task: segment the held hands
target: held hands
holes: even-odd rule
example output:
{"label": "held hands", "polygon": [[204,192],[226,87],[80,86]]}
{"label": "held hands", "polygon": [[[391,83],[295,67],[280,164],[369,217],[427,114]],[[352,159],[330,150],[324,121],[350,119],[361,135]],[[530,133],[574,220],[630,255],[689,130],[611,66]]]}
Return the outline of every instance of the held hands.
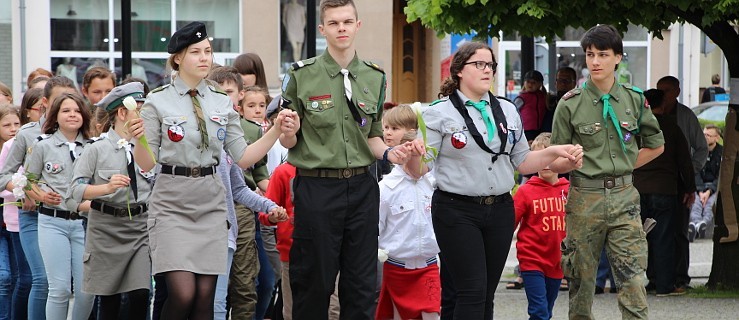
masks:
{"label": "held hands", "polygon": [[278,115],[274,122],[274,126],[278,127],[281,133],[288,137],[296,136],[295,135],[300,128],[300,120],[298,116],[297,112],[287,109],[283,109]]}
{"label": "held hands", "polygon": [[287,210],[282,207],[278,206],[269,211],[268,215],[268,219],[271,223],[275,223],[282,222],[288,220],[288,216],[286,211]]}
{"label": "held hands", "polygon": [[711,193],[711,189],[702,192],[699,192],[699,199],[701,202],[703,206],[705,206]]}
{"label": "held hands", "polygon": [[61,204],[62,199],[61,195],[53,191],[47,191],[49,192],[44,192],[42,195],[42,201],[40,201],[49,205],[56,206]]}
{"label": "held hands", "polygon": [[130,177],[120,174],[113,174],[110,179],[109,183],[107,184],[108,190],[108,194],[112,193],[121,188],[123,188],[129,186],[130,182]]}
{"label": "held hands", "polygon": [[578,144],[574,145],[565,145],[557,146],[559,150],[556,150],[557,154],[561,157],[567,158],[570,162],[571,166],[576,169],[582,168],[582,160],[584,153],[582,146]]}
{"label": "held hands", "polygon": [[35,211],[36,209],[36,202],[28,197],[27,197],[23,199],[22,210],[27,211]]}

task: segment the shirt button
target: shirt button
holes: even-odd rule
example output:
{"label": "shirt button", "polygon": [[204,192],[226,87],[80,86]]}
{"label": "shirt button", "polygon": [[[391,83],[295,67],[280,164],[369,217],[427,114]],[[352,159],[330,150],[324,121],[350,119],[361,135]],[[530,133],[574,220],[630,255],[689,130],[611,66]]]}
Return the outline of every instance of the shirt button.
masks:
{"label": "shirt button", "polygon": [[345,139],[345,143],[346,141],[348,144],[349,140],[350,139]]}
{"label": "shirt button", "polygon": [[488,188],[491,190],[494,188],[492,187]]}
{"label": "shirt button", "polygon": [[485,131],[483,131],[483,134],[487,134],[487,132]]}
{"label": "shirt button", "polygon": [[613,154],[610,156],[615,159],[617,157],[615,156],[617,155]]}
{"label": "shirt button", "polygon": [[610,135],[609,138],[612,139],[614,138],[613,135]]}
{"label": "shirt button", "polygon": [[490,171],[492,171],[492,168],[490,167],[487,169]]}
{"label": "shirt button", "polygon": [[480,117],[477,119],[481,120],[484,118]]}
{"label": "shirt button", "polygon": [[348,116],[345,115],[344,119],[347,120],[348,120]]}
{"label": "shirt button", "polygon": [[352,162],[353,161],[348,161],[348,165],[349,163],[351,166]]}

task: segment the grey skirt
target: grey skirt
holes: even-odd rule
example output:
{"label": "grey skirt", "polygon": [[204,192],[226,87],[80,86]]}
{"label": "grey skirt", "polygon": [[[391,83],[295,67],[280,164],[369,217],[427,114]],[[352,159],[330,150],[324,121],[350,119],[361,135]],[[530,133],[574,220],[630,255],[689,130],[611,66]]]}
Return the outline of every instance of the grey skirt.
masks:
{"label": "grey skirt", "polygon": [[149,200],[149,216],[148,223],[149,239],[153,269],[152,273],[157,274],[170,271],[187,271],[199,274],[225,274],[227,261],[227,240],[228,234],[225,189],[220,178],[216,174],[197,178],[164,174],[159,174]]}
{"label": "grey skirt", "polygon": [[84,278],[83,291],[90,294],[101,295],[111,295],[141,289],[149,289],[151,285],[151,265],[147,227],[148,214],[135,215],[130,221],[128,217],[117,217],[94,210],[89,211],[85,242],[85,251],[83,259],[83,274]]}

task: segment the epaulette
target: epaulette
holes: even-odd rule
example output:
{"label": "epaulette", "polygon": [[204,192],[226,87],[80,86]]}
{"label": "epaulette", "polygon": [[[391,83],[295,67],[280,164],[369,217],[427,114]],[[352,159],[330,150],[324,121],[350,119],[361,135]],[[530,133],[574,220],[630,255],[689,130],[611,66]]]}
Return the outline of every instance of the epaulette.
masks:
{"label": "epaulette", "polygon": [[39,136],[35,139],[38,141],[41,141],[50,137],[52,135],[48,134],[43,134]]}
{"label": "epaulette", "polygon": [[315,57],[307,59],[298,61],[292,64],[292,70],[294,71],[299,69],[305,66],[315,63]]}
{"label": "epaulette", "polygon": [[368,61],[363,61],[366,65],[384,74],[385,72],[380,66],[372,62]]}
{"label": "epaulette", "polygon": [[212,85],[209,85],[208,87],[212,92],[220,94],[227,96],[228,94],[225,92],[219,89]]}
{"label": "epaulette", "polygon": [[87,140],[87,143],[90,144],[103,140],[107,138],[107,136],[106,136],[100,135],[102,136],[94,137],[93,137]]}
{"label": "epaulette", "polygon": [[566,100],[565,101],[575,96],[580,94],[583,91],[579,88],[574,88],[566,93],[562,98],[562,100]]}
{"label": "epaulette", "polygon": [[34,122],[30,122],[23,125],[19,130],[27,129],[30,128],[34,127],[40,123],[36,121]]}
{"label": "epaulette", "polygon": [[645,93],[639,88],[628,83],[621,83],[621,84],[624,88],[629,89],[640,94],[641,94]]}
{"label": "epaulette", "polygon": [[499,99],[507,101],[511,103],[514,103],[511,100],[506,97],[500,96],[496,96],[497,99]]}
{"label": "epaulette", "polygon": [[432,102],[429,106],[433,106],[439,103],[443,102],[448,101],[448,98],[441,98],[443,99],[439,99]]}
{"label": "epaulette", "polygon": [[167,84],[162,86],[161,86],[150,91],[149,94],[160,92],[167,88],[171,84]]}

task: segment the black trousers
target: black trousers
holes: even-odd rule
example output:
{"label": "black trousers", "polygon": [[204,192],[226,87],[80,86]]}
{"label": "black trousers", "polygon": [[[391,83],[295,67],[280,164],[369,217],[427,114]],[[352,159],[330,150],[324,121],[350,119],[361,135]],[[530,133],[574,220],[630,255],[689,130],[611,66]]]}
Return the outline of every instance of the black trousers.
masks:
{"label": "black trousers", "polygon": [[690,220],[690,208],[686,207],[682,202],[682,195],[685,194],[679,192],[677,199],[677,207],[675,211],[676,215],[673,223],[675,247],[675,287],[684,287],[690,284],[691,278],[688,273],[690,260],[689,253],[690,253],[689,248],[688,227]]}
{"label": "black trousers", "polygon": [[339,298],[341,302],[340,318],[350,320],[367,320],[374,319],[375,307],[374,303],[377,272],[376,265],[378,242],[379,202],[379,188],[375,180],[367,173],[346,179],[322,178],[297,176],[293,182],[295,212],[294,221],[293,243],[290,254],[290,283],[293,295],[293,319],[327,320],[330,296],[334,290],[337,273],[340,269],[339,284]]}
{"label": "black trousers", "polygon": [[640,200],[641,208],[641,216],[642,222],[648,218],[653,218],[658,222],[653,229],[647,234],[648,248],[648,263],[647,274],[651,284],[655,285],[658,294],[664,294],[672,292],[675,288],[675,239],[674,235],[675,213],[677,201],[675,195],[645,194],[641,194]]}
{"label": "black trousers", "polygon": [[[463,201],[437,191],[432,197],[432,217],[434,229],[441,254],[443,308],[442,309],[443,319],[450,319],[449,309],[453,307],[453,319],[493,319],[493,306],[494,294],[506,261],[512,240],[514,229],[514,209],[512,199],[491,205],[481,205]],[[449,292],[451,286],[454,293]]]}

